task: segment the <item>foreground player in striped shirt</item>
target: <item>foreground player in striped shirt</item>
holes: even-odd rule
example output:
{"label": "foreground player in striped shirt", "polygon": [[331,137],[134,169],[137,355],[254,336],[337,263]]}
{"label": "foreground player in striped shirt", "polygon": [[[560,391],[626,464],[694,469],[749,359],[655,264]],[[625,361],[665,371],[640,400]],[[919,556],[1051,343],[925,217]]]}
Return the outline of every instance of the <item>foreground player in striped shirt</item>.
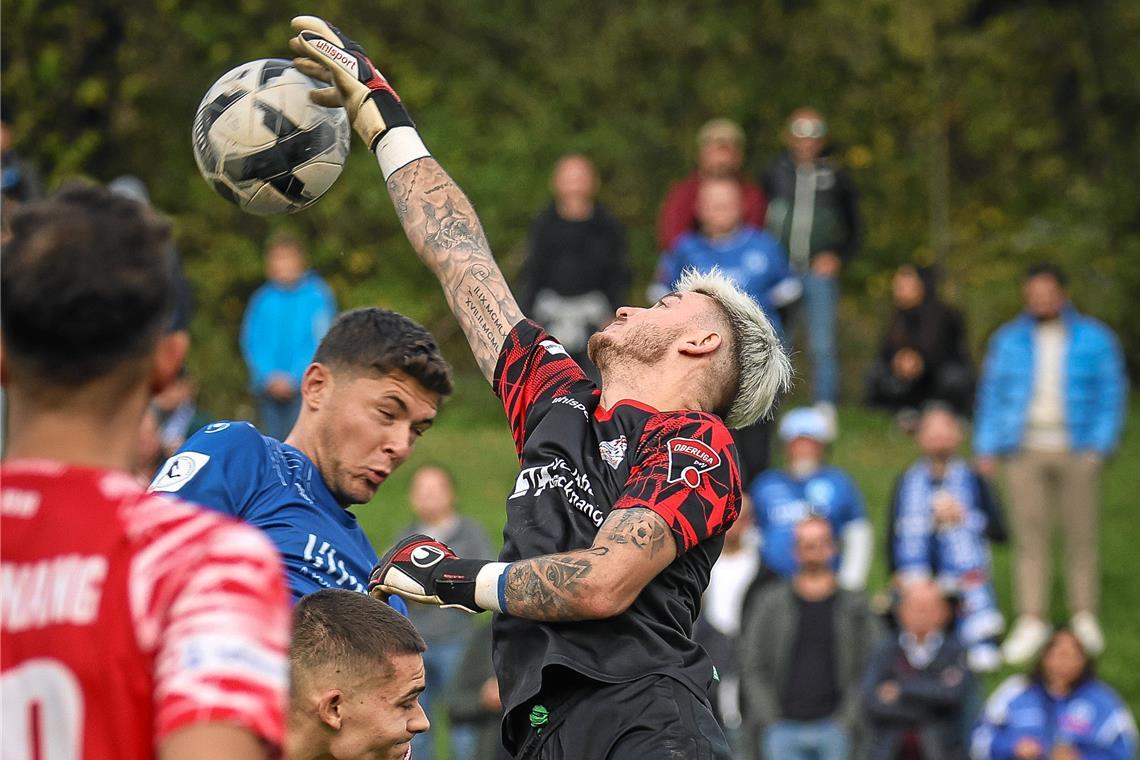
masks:
{"label": "foreground player in striped shirt", "polygon": [[171,263],[164,258],[169,226],[140,205],[96,187],[76,187],[27,208],[12,222],[13,237],[4,249],[0,275],[0,327],[3,337],[2,374],[10,405],[10,457],[0,470],[0,579],[0,699],[3,705],[0,755],[7,760],[101,758],[177,760],[210,757],[250,760],[269,757],[282,743],[289,617],[282,568],[273,548],[259,532],[230,519],[168,498],[148,495],[127,471],[133,459],[143,414],[150,397],[174,379],[186,353],[186,334],[166,332],[172,301]]}

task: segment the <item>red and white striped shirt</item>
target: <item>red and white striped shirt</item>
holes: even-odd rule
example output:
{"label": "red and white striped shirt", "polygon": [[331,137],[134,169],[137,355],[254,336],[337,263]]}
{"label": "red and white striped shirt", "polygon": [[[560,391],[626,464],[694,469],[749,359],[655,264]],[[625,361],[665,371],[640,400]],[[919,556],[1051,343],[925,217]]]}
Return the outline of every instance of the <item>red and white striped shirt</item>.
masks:
{"label": "red and white striped shirt", "polygon": [[152,758],[165,738],[180,728],[212,721],[241,725],[278,747],[282,743],[290,614],[282,567],[274,548],[260,532],[231,519],[166,497],[149,494],[124,472],[75,467],[51,461],[20,460],[0,467],[0,697],[3,703],[2,757],[10,759]]}

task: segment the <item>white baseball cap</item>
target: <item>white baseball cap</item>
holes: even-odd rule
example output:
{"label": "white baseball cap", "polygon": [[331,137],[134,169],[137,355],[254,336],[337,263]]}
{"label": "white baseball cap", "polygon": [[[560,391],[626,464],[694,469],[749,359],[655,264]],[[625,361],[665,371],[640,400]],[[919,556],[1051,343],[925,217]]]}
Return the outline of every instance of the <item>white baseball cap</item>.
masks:
{"label": "white baseball cap", "polygon": [[826,444],[832,442],[832,437],[828,421],[822,413],[813,407],[801,407],[792,410],[785,414],[779,425],[778,434],[781,440],[787,442],[797,438],[804,437]]}

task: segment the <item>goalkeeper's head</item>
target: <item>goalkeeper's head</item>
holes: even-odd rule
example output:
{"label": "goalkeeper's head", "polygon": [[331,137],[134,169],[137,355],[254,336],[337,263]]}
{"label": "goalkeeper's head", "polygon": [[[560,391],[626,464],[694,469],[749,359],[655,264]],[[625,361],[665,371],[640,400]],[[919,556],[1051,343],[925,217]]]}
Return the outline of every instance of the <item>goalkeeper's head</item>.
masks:
{"label": "goalkeeper's head", "polygon": [[411,738],[429,728],[428,718],[417,700],[426,685],[422,654],[427,646],[412,624],[388,605],[364,594],[342,590],[323,590],[304,597],[294,609],[294,625],[290,653],[290,697],[286,741],[286,757],[379,758],[405,758]]}
{"label": "goalkeeper's head", "polygon": [[707,272],[685,271],[673,292],[666,294],[650,308],[621,307],[612,323],[589,339],[590,356],[601,372],[603,389],[610,383],[627,384],[631,378],[652,378],[654,400],[671,406],[658,408],[690,408],[717,414],[732,428],[746,427],[770,413],[777,395],[788,387],[791,376],[790,362],[769,319],[758,304],[715,267]]}
{"label": "goalkeeper's head", "polygon": [[24,206],[11,218],[11,237],[5,245],[0,270],[0,330],[3,336],[3,377],[12,407],[13,437],[19,437],[21,426],[48,413],[63,421],[90,420],[119,429],[136,431],[148,399],[178,376],[187,348],[187,334],[170,330],[174,289],[174,267],[169,240],[169,225],[148,207],[97,186],[77,185],[64,188],[47,199]]}

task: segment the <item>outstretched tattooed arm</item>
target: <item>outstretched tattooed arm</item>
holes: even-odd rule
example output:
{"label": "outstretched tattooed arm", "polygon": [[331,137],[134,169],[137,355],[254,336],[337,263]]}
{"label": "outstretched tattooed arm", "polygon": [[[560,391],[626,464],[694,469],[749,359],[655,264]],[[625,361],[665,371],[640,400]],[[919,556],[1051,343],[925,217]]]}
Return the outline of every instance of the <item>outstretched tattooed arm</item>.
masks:
{"label": "outstretched tattooed arm", "polygon": [[542,556],[513,562],[507,571],[505,591],[506,612],[513,616],[542,621],[567,621],[609,618],[624,612],[647,584],[675,559],[677,551],[676,543],[665,520],[650,509],[640,507],[613,510],[603,523],[593,544],[589,549]]}
{"label": "outstretched tattooed arm", "polygon": [[469,200],[434,158],[428,157],[416,160],[392,174],[387,183],[397,214],[414,249],[439,280],[449,305],[465,334],[484,377],[491,383],[502,346],[511,329],[523,316],[516,301],[494,259],[479,220]]}

